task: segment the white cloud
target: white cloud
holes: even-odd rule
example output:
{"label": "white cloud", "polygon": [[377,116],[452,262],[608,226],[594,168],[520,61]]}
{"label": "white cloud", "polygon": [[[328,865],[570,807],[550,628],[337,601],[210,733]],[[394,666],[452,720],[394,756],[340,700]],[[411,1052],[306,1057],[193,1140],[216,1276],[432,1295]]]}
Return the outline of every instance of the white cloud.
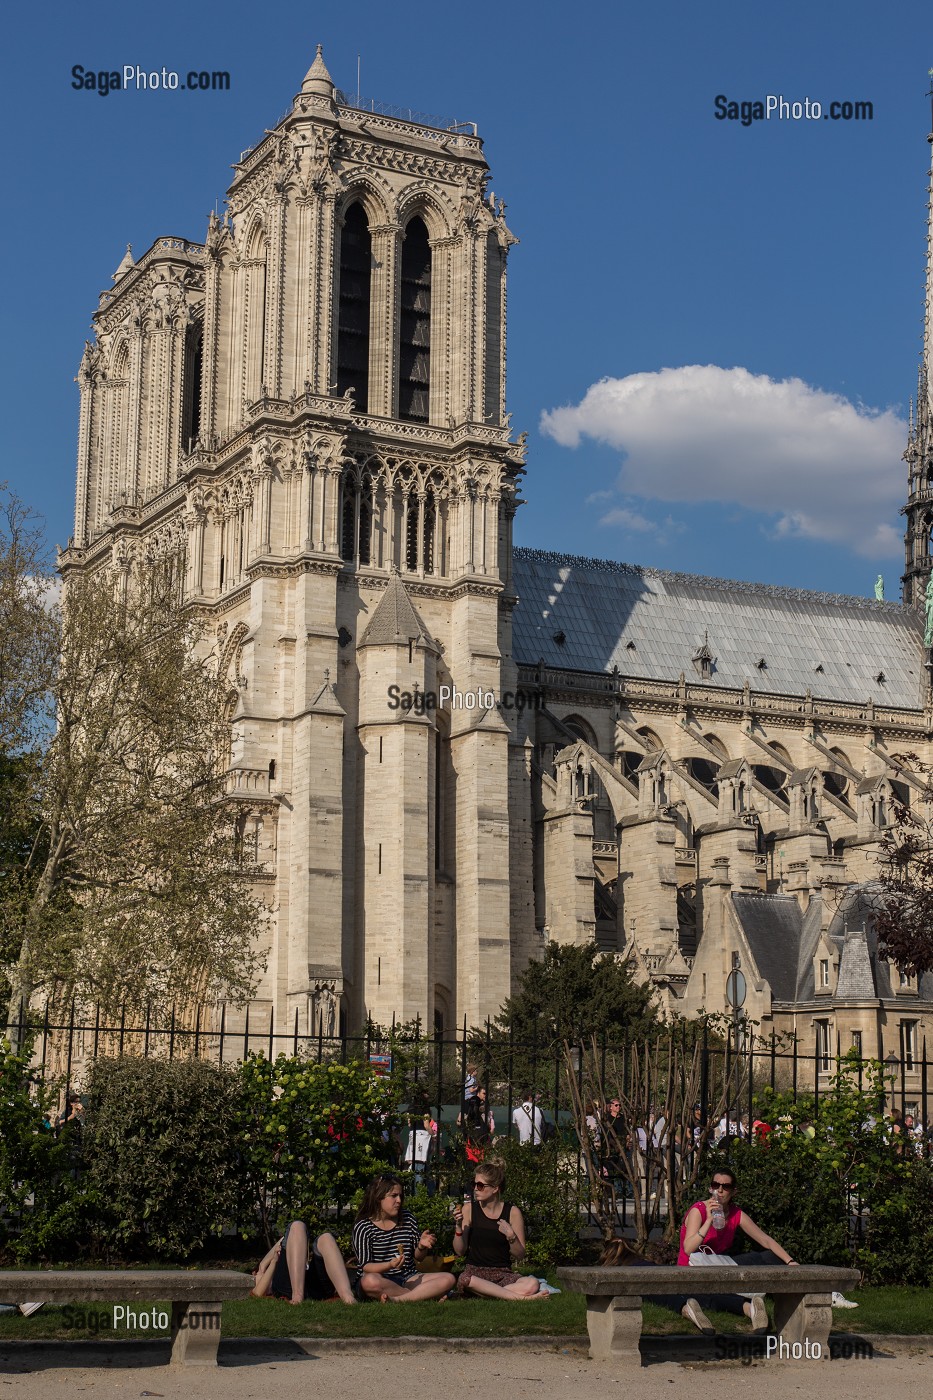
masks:
{"label": "white cloud", "polygon": [[660,530],[660,525],[641,514],[626,507],[613,509],[601,518],[599,524],[609,526],[620,526],[627,530],[638,533],[652,533]]}
{"label": "white cloud", "polygon": [[[900,465],[907,425],[891,410],[875,410],[812,387],[798,379],[776,381],[741,368],[693,365],[603,380],[591,386],[579,404],[544,412],[540,429],[566,447],[576,447],[585,435],[621,450],[625,454],[617,489],[629,495],[670,502],[731,502],[775,518],[775,535],[830,541],[872,558],[901,552],[902,542],[896,522],[905,487]],[[602,521],[643,530],[633,519],[613,521],[611,511]]]}
{"label": "white cloud", "polygon": [[[672,538],[682,533],[687,527],[669,514],[662,520],[656,520],[626,504],[614,507],[601,516],[598,523],[604,527],[613,527],[625,534],[647,536],[652,536],[657,545],[662,546],[671,542]],[[600,492],[595,495],[601,498],[615,496],[616,493]]]}

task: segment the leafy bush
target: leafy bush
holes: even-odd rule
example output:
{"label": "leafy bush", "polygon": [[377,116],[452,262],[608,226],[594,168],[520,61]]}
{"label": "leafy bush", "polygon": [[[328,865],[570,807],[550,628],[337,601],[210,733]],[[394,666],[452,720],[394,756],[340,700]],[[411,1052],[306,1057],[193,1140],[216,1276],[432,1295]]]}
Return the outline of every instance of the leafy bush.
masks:
{"label": "leafy bush", "polygon": [[184,1259],[210,1237],[219,1235],[235,1217],[243,1166],[236,1139],[236,1107],[240,1090],[235,1073],[202,1060],[166,1061],[125,1057],[97,1060],[91,1068],[84,1097],[87,1109],[84,1148],[86,1182],[97,1204],[96,1229],[103,1251],[124,1256]]}
{"label": "leafy bush", "polygon": [[291,1219],[305,1220],[311,1232],[334,1228],[332,1209],[339,1215],[369,1178],[388,1163],[389,1148],[382,1138],[393,1109],[392,1086],[376,1077],[367,1063],[311,1063],[300,1058],[281,1055],[273,1062],[252,1054],[239,1069],[241,1091],[235,1128],[245,1157],[243,1223],[252,1234],[257,1216],[266,1239],[271,1241]]}
{"label": "leafy bush", "polygon": [[83,1230],[82,1213],[87,1200],[76,1180],[76,1140],[69,1131],[57,1137],[50,1127],[55,1088],[37,1083],[30,1073],[31,1047],[27,1042],[15,1052],[6,1040],[0,1040],[0,1240],[17,1261],[53,1260],[70,1254]]}
{"label": "leafy bush", "polygon": [[[728,1162],[739,1175],[741,1205],[756,1222],[802,1262],[854,1265],[863,1269],[869,1283],[933,1283],[933,1170],[902,1142],[893,1141],[883,1111],[885,1096],[882,1064],[862,1066],[862,1086],[856,1060],[841,1060],[830,1090],[818,1098],[776,1094],[767,1089],[758,1099],[755,1115],[772,1125],[773,1130],[762,1142],[732,1140],[728,1149],[711,1154],[709,1172]],[[856,1211],[864,1208],[861,1242],[856,1234]]]}
{"label": "leafy bush", "polygon": [[895,1282],[908,1285],[933,1286],[933,1166],[928,1162],[912,1159],[906,1165],[906,1170],[889,1183],[887,1196],[878,1191],[867,1219],[863,1245],[857,1250],[856,1261],[870,1282]]}

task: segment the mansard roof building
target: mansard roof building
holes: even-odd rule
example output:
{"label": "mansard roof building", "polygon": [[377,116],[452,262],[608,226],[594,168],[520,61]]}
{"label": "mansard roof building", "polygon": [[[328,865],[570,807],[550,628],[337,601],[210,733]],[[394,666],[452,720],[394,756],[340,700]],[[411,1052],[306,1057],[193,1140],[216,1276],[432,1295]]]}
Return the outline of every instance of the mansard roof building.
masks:
{"label": "mansard roof building", "polygon": [[546,939],[589,942],[634,961],[670,1011],[721,1010],[735,956],[747,970],[752,1010],[764,1027],[863,1042],[867,1054],[914,1045],[933,1009],[933,987],[904,984],[880,966],[864,899],[853,922],[854,892],[875,877],[877,841],[896,801],[922,800],[925,786],[899,755],[930,752],[933,717],[920,599],[929,573],[931,411],[926,376],[911,433],[905,604],[703,578],[512,547],[526,440],[512,440],[505,399],[506,267],[514,239],[472,125],[434,126],[355,106],[336,89],[319,50],[286,116],[237,162],[224,217],[210,216],[204,243],[162,236],[138,259],[126,253],[94,316],[95,336],[82,357],[76,524],[64,571],[123,565],[135,553],[171,561],[191,601],[211,615],[229,680],[233,754],[229,778],[253,872],[273,910],[261,1009],[306,1034],[412,1017],[441,1029],[494,1016]]}

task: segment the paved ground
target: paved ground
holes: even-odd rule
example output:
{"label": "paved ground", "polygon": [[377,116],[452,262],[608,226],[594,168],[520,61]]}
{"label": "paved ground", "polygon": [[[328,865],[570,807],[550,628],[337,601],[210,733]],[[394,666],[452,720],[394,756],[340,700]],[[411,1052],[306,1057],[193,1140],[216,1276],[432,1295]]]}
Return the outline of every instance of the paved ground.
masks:
{"label": "paved ground", "polygon": [[[172,1400],[308,1400],[308,1395],[371,1400],[411,1400],[411,1396],[474,1397],[487,1400],[490,1394],[523,1400],[609,1400],[637,1384],[640,1400],[657,1400],[671,1395],[670,1386],[690,1387],[690,1400],[731,1400],[762,1384],[765,1365],[769,1400],[843,1400],[879,1387],[903,1400],[928,1400],[933,1391],[933,1343],[903,1340],[870,1361],[796,1362],[756,1362],[746,1366],[734,1361],[677,1364],[665,1361],[639,1368],[592,1363],[581,1351],[503,1347],[457,1352],[437,1346],[401,1354],[370,1350],[360,1354],[314,1351],[314,1343],[286,1343],[251,1350],[247,1343],[230,1350],[220,1368],[176,1370],[146,1363],[157,1354],[152,1348],[94,1353],[94,1360],[107,1363],[88,1367],[88,1349],[46,1347],[0,1350],[0,1400],[70,1400],[77,1394],[104,1400],[154,1396]],[[126,1365],[135,1357],[144,1364]]]}

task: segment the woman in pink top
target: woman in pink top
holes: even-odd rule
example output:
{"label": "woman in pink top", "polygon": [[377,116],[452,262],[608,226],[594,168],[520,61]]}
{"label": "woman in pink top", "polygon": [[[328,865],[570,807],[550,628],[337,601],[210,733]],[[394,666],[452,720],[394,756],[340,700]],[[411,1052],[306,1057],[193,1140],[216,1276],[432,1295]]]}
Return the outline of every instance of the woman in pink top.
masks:
{"label": "woman in pink top", "polygon": [[[680,1232],[679,1265],[689,1265],[691,1253],[721,1254],[729,1254],[737,1265],[751,1266],[796,1264],[778,1242],[757,1226],[751,1217],[735,1204],[736,1176],[730,1168],[717,1168],[713,1173],[709,1201],[695,1203],[687,1213]],[[703,1301],[707,1306],[726,1311],[743,1313],[750,1318],[754,1331],[767,1330],[768,1320],[762,1294],[757,1294],[746,1300],[736,1295],[705,1295]],[[762,1247],[757,1251],[735,1254],[731,1248],[738,1228]],[[722,1212],[724,1223],[719,1229],[713,1223],[713,1212]],[[707,1318],[698,1323],[702,1331],[713,1330]]]}

